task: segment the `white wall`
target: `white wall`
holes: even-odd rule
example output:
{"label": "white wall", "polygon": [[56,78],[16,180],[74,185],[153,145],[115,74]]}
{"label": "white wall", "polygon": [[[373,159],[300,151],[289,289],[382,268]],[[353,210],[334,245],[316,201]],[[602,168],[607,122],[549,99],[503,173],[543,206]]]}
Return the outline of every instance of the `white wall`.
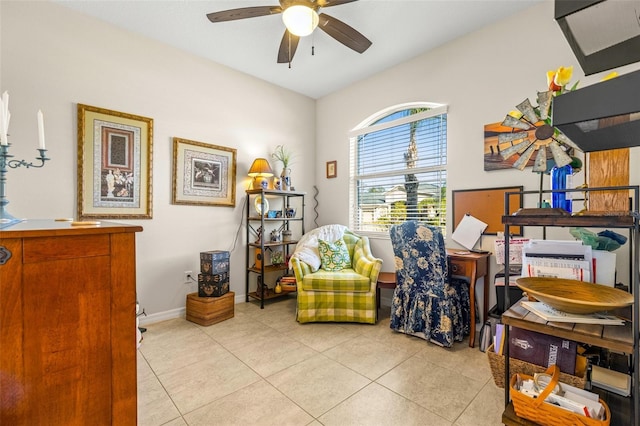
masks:
{"label": "white wall", "polygon": [[[137,288],[139,301],[149,314],[156,314],[185,308],[185,294],[196,291],[196,285],[182,284],[183,270],[199,270],[199,252],[214,249],[229,250],[243,217],[244,192],[249,181],[246,175],[253,158],[269,155],[278,144],[285,144],[299,158],[313,158],[315,134],[315,101],[222,66],[119,29],[55,4],[30,2],[1,2],[1,91],[9,90],[12,117],[10,131],[11,153],[20,159],[36,157],[37,135],[36,111],[40,108],[44,112],[49,161],[43,169],[11,169],[8,174],[7,192],[10,213],[32,219],[76,216],[77,190],[77,161],[76,104],[79,103],[154,118],[153,160],[153,220],[124,220],[144,227],[144,231],[137,236]],[[172,175],[172,137],[179,137],[238,149],[236,208],[170,205]],[[231,290],[236,292],[236,301],[245,301],[245,231],[241,230],[238,243],[231,255]],[[312,194],[315,177],[313,164],[301,165],[299,160],[293,167],[292,181],[296,188]]]}
{"label": "white wall", "polygon": [[[451,190],[521,185],[527,190],[538,190],[540,176],[528,169],[522,172],[515,169],[485,172],[483,164],[483,128],[485,124],[501,121],[510,110],[527,97],[535,104],[536,92],[546,90],[546,72],[561,66],[574,66],[573,82],[580,80],[580,88],[599,81],[607,72],[593,75],[586,78],[553,17],[553,1],[546,1],[506,20],[458,39],[440,48],[378,74],[319,100],[317,104],[317,154],[316,177],[319,190],[319,210],[322,223],[349,223],[349,190],[349,144],[347,133],[368,117],[383,109],[394,105],[418,101],[441,103],[449,105],[448,120],[448,196]],[[393,254],[389,240],[372,240],[374,254],[384,259],[383,270],[393,270]],[[338,178],[325,179],[325,161],[338,160]],[[631,184],[640,184],[640,170],[631,166]],[[549,233],[565,239],[571,238],[567,230],[562,229]],[[483,248],[493,250],[493,238],[483,237]],[[631,164],[636,164],[640,159],[640,149],[633,148]],[[539,229],[528,228],[526,237],[540,238]],[[636,64],[616,70],[621,74],[637,69],[640,65]],[[581,183],[584,179],[580,173],[573,182]],[[536,199],[528,200],[530,207],[535,207]],[[498,270],[494,263],[491,268],[493,273]],[[492,304],[496,296],[491,288]],[[449,240],[446,245],[455,246],[454,242]],[[545,176],[545,189],[549,185]]]}

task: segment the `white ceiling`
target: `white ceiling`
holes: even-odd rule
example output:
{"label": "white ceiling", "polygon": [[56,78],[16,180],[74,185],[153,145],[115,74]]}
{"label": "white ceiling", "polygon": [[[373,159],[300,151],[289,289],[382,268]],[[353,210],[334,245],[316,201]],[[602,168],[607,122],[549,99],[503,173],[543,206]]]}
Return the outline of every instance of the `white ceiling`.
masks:
{"label": "white ceiling", "polygon": [[[213,24],[206,17],[207,13],[250,6],[279,5],[277,0],[51,0],[55,2],[123,28],[170,45],[313,98],[319,98],[446,43],[452,40],[525,9],[544,0],[364,0],[322,9],[322,13],[328,14],[352,26],[372,41],[372,46],[362,54],[354,52],[318,29],[310,36],[302,38],[291,66],[276,63],[278,49],[284,30],[281,14]],[[311,55],[311,45],[315,45],[315,55]]]}

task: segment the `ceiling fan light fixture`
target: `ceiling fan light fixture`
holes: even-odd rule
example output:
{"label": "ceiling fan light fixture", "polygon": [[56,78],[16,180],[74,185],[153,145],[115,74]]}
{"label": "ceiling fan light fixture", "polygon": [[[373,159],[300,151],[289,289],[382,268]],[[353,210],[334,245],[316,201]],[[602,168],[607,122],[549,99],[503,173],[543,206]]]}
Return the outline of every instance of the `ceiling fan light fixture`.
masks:
{"label": "ceiling fan light fixture", "polygon": [[290,33],[300,37],[303,37],[311,34],[318,25],[319,19],[317,12],[311,8],[301,5],[294,5],[283,11],[282,18],[287,29]]}

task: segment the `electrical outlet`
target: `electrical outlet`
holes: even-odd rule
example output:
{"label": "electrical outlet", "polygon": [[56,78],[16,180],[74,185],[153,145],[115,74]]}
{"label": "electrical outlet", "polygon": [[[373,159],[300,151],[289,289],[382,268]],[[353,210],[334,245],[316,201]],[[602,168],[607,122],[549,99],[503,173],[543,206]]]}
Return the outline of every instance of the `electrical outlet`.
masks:
{"label": "electrical outlet", "polygon": [[193,272],[189,270],[185,271],[184,270],[183,281],[184,283],[188,283],[192,282],[193,274]]}

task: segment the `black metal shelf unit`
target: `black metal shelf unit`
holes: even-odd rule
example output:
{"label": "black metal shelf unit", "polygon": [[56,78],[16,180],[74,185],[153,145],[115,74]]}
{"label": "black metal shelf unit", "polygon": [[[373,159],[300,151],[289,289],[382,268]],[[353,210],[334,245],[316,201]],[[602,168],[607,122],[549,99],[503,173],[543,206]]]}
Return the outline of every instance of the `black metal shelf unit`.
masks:
{"label": "black metal shelf unit", "polygon": [[[579,190],[588,198],[588,194],[594,192],[615,191],[625,190],[629,192],[630,202],[630,210],[626,212],[612,212],[590,215],[588,211],[582,214],[570,215],[553,215],[555,209],[524,209],[513,215],[509,215],[509,197],[514,194],[527,195],[539,194],[541,191],[526,191],[505,193],[505,213],[501,221],[505,226],[505,253],[509,253],[509,230],[511,226],[573,227],[589,227],[624,228],[630,231],[630,264],[629,290],[634,294],[634,303],[632,309],[632,336],[633,346],[630,355],[632,359],[632,381],[631,408],[630,418],[635,419],[633,424],[638,424],[640,420],[640,356],[638,356],[640,315],[640,212],[640,201],[639,186],[620,186],[601,188],[587,188]],[[509,382],[510,378],[509,363],[509,344],[504,344],[505,364],[505,408],[505,416],[510,407]],[[509,256],[505,256],[504,262],[505,276],[505,283],[509,283]],[[505,306],[509,306],[509,286],[505,284],[504,293]],[[508,343],[509,337],[509,327],[505,327],[505,338]],[[579,336],[571,335],[575,340],[580,341]],[[560,191],[542,191],[542,193],[551,193]],[[577,192],[575,189],[567,192]]]}
{"label": "black metal shelf unit", "polygon": [[[296,245],[305,231],[304,220],[305,192],[287,191],[264,189],[251,189],[246,191],[246,278],[245,285],[246,303],[252,298],[260,300],[260,308],[264,309],[264,301],[286,296],[287,292],[277,294],[265,293],[265,274],[281,273],[285,274],[289,272],[287,261],[288,257],[292,253],[291,248]],[[283,254],[283,264],[267,264],[265,254],[267,250],[272,250],[282,248]],[[270,231],[280,229],[284,231],[291,231],[296,237],[286,241],[270,241],[269,235]],[[250,292],[251,274],[257,274],[256,283],[256,290]],[[267,199],[271,199],[274,204],[273,209],[269,210]],[[262,257],[258,264],[256,261],[257,253]],[[274,213],[274,217],[270,217],[270,213]]]}

